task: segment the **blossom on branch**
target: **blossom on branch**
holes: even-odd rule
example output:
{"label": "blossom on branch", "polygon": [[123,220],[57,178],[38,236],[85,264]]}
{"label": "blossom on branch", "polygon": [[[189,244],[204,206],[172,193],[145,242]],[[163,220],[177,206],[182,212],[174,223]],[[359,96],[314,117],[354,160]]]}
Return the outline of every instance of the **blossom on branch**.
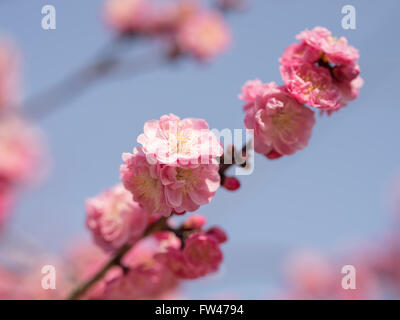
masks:
{"label": "blossom on branch", "polygon": [[87,200],[86,205],[86,210],[87,214],[86,225],[93,235],[95,242],[106,251],[112,251],[117,249],[126,244],[132,244],[140,238],[147,227],[148,217],[148,213],[137,203],[133,201],[130,193],[121,185],[117,185],[111,189],[104,192],[96,197]]}
{"label": "blossom on branch", "polygon": [[359,57],[358,50],[348,44],[344,37],[338,38],[332,36],[329,30],[321,27],[317,27],[312,30],[305,30],[296,37],[303,42],[299,43],[294,43],[287,48],[280,60],[281,64],[280,69],[283,80],[289,92],[301,103],[305,103],[330,113],[337,110],[346,105],[348,101],[354,100],[358,95],[363,82],[360,76],[360,69],[357,63]]}
{"label": "blossom on branch", "polygon": [[166,252],[157,255],[157,259],[168,266],[169,269],[178,277],[184,279],[195,279],[217,271],[223,259],[223,255],[219,245],[226,241],[226,235],[220,228],[215,236],[213,232],[207,233],[201,232],[195,233],[191,235],[186,239],[184,249],[168,248]]}
{"label": "blossom on branch", "polygon": [[215,158],[220,157],[223,153],[223,149],[220,142],[213,132],[209,131],[209,126],[205,120],[193,118],[181,119],[173,114],[161,116],[160,120],[151,120],[146,122],[144,126],[144,133],[140,135],[137,140],[142,146],[143,151],[148,157],[153,157],[161,164],[170,165],[180,167],[190,167],[204,162],[208,164]]}
{"label": "blossom on branch", "polygon": [[180,120],[176,115],[163,116],[160,120],[153,120],[146,122],[143,133],[138,137],[138,141],[143,146],[135,149],[133,154],[124,153],[123,157],[124,163],[121,167],[121,179],[124,185],[132,194],[134,199],[152,214],[168,216],[174,212],[181,213],[187,211],[195,211],[202,205],[209,203],[220,185],[219,166],[216,159],[223,154],[223,149],[219,140],[210,130],[205,120],[191,118]]}
{"label": "blossom on branch", "polygon": [[277,86],[274,82],[263,84],[258,80],[254,80],[246,83],[242,89],[242,93],[239,97],[246,102],[245,108],[246,114],[244,122],[246,129],[254,129],[254,147],[256,152],[263,154],[271,159],[277,158],[283,155],[290,155],[302,149],[307,145],[312,133],[312,129],[315,123],[314,112],[298,102],[291,96],[284,86]]}

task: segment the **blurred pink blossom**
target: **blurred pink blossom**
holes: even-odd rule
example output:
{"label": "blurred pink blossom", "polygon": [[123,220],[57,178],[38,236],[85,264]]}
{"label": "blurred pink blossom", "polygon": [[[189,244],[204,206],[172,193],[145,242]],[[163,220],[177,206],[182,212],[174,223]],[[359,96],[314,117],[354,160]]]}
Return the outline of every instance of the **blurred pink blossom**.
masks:
{"label": "blurred pink blossom", "polygon": [[22,183],[26,184],[40,177],[39,173],[43,172],[44,148],[39,131],[28,123],[19,118],[13,117],[5,117],[0,120],[0,181],[13,185]]}
{"label": "blurred pink blossom", "polygon": [[[83,240],[81,240],[70,247],[66,255],[66,265],[68,274],[71,282],[75,285],[77,285],[92,278],[107,262],[110,256],[98,247],[91,244]],[[119,266],[115,266],[109,270],[104,277],[88,290],[82,298],[85,299],[103,299],[107,282],[122,276],[123,271]]]}
{"label": "blurred pink blossom", "polygon": [[170,34],[174,35],[185,22],[186,21],[199,12],[202,8],[198,0],[175,0],[173,1],[169,1],[165,3],[159,4],[153,7],[151,34]]}
{"label": "blurred pink blossom", "polygon": [[104,8],[104,14],[106,22],[114,29],[121,33],[136,33],[145,31],[150,28],[152,15],[152,1],[148,0],[106,0]]}
{"label": "blurred pink blossom", "polygon": [[183,52],[190,54],[202,61],[211,59],[227,50],[231,42],[232,35],[230,30],[223,17],[216,12],[202,12],[185,21],[178,33],[178,45]]}
{"label": "blurred pink blossom", "polygon": [[147,227],[148,217],[148,213],[137,203],[133,201],[131,193],[125,189],[122,185],[117,185],[111,189],[108,190],[96,197],[87,200],[86,205],[87,218],[86,225],[92,233],[96,243],[106,251],[112,251],[117,249],[126,244],[132,244],[140,238]]}
{"label": "blurred pink blossom", "polygon": [[[333,261],[317,253],[308,251],[298,253],[290,258],[287,262],[286,274],[288,288],[282,297],[288,299],[342,299],[346,300],[361,299],[373,299],[379,296],[377,276],[373,271],[368,261],[360,257],[349,256],[348,258],[342,260],[342,264]],[[355,288],[344,289],[342,285],[342,280],[346,275],[341,272],[343,265],[351,265],[355,267]]]}

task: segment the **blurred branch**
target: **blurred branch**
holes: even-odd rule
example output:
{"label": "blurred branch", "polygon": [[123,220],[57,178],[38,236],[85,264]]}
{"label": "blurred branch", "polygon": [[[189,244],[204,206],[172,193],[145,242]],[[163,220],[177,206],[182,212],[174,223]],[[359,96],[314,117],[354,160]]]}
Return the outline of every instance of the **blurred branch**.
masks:
{"label": "blurred branch", "polygon": [[63,79],[62,81],[34,97],[30,99],[25,103],[27,116],[31,118],[38,119],[45,117],[70,102],[91,87],[97,82],[109,76],[120,75],[130,75],[145,71],[160,65],[167,60],[163,50],[157,50],[156,54],[152,53],[146,53],[142,56],[133,60],[121,58],[117,53],[118,46],[124,41],[127,41],[123,38],[117,38],[96,56],[94,63],[87,65]]}
{"label": "blurred branch", "polygon": [[[90,279],[86,282],[76,288],[69,297],[68,300],[76,300],[83,296],[94,284],[103,278],[106,274],[112,267],[121,265],[121,261],[125,254],[132,248],[134,244],[126,244],[111,258],[107,264]],[[167,221],[168,218],[163,217],[153,224],[149,226],[141,238],[144,238],[158,231],[164,230],[168,230]]]}

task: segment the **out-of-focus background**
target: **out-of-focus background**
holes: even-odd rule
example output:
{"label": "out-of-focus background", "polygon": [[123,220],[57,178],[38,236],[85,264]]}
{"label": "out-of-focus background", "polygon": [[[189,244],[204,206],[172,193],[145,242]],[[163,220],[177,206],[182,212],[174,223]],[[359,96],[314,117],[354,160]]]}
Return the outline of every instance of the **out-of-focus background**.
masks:
{"label": "out-of-focus background", "polygon": [[[118,182],[122,152],[131,152],[145,121],[170,113],[185,117],[205,118],[212,128],[243,128],[242,102],[236,97],[244,82],[254,78],[281,83],[278,58],[300,31],[322,25],[338,36],[345,36],[360,52],[361,75],[365,81],[359,98],[331,117],[319,117],[308,148],[291,156],[272,162],[256,154],[254,174],[241,177],[242,187],[235,193],[220,189],[211,204],[200,208],[210,223],[224,226],[230,238],[224,248],[225,259],[222,269],[217,275],[185,283],[183,295],[188,298],[234,297],[248,299],[273,297],[282,283],[282,267],[291,252],[312,248],[328,255],[354,251],[363,243],[381,237],[390,227],[393,218],[389,203],[392,188],[400,171],[399,125],[400,111],[396,86],[399,71],[400,44],[398,40],[400,3],[396,0],[374,1],[275,1],[253,0],[246,11],[227,17],[234,33],[234,44],[229,52],[207,65],[185,62],[158,68],[137,76],[102,81],[66,106],[38,123],[48,139],[53,168],[43,184],[25,193],[14,214],[10,231],[6,236],[7,246],[1,250],[1,259],[7,261],[11,246],[20,247],[26,242],[33,248],[58,254],[76,238],[89,237],[84,224],[84,201]],[[101,20],[102,1],[28,0],[0,0],[0,31],[10,36],[23,53],[24,95],[29,97],[45,89],[88,62],[100,47],[104,46],[112,35]],[[57,9],[57,29],[45,31],[41,27],[41,8],[48,3]],[[356,30],[343,30],[341,8],[349,3],[356,8]]]}

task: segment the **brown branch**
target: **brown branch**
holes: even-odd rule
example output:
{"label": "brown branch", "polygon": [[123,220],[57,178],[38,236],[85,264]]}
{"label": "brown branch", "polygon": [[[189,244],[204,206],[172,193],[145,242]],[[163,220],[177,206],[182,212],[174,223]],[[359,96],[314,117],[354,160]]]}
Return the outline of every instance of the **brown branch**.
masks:
{"label": "brown branch", "polygon": [[[87,281],[76,288],[71,294],[68,299],[71,300],[76,300],[83,296],[93,285],[103,278],[110,269],[114,266],[121,265],[121,260],[128,251],[132,248],[134,244],[126,244],[104,265],[102,269],[97,272],[94,276]],[[168,230],[167,221],[168,218],[163,217],[153,224],[147,228],[145,232],[142,237],[142,239],[158,231],[164,230]]]}

